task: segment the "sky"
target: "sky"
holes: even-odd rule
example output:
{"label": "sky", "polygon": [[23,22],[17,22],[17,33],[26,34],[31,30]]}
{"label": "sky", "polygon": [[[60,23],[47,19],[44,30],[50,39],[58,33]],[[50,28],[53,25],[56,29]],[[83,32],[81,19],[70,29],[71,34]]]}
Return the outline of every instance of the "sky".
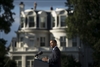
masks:
{"label": "sky", "polygon": [[19,10],[20,12],[19,7],[20,2],[23,2],[25,5],[25,10],[28,9],[30,9],[34,7],[34,2],[38,3],[37,4],[37,8],[35,9],[40,10],[50,10],[51,5],[55,11],[56,8],[66,8],[65,5],[66,0],[14,0],[13,4],[14,4],[15,7],[14,8],[12,11],[16,13],[16,15],[14,15],[14,20],[15,20],[11,27],[11,29],[10,33],[6,34],[5,34],[2,32],[0,32],[1,37],[0,35],[0,37],[5,39],[6,41],[7,39],[7,43],[6,46],[9,46],[11,41],[12,37],[16,37],[16,35],[15,31],[17,31],[19,26],[19,22],[20,24],[19,19],[20,19],[19,16]]}

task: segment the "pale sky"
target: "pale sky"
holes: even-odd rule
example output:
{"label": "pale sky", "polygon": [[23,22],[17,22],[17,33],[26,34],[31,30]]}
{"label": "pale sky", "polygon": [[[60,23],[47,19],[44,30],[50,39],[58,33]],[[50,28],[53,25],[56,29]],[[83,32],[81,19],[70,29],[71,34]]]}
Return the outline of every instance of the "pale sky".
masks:
{"label": "pale sky", "polygon": [[1,37],[7,40],[8,42],[7,41],[7,46],[10,44],[12,37],[16,37],[15,31],[19,30],[18,29],[19,23],[19,6],[20,2],[24,2],[25,6],[25,9],[29,9],[33,8],[34,2],[37,2],[37,10],[50,10],[51,5],[54,9],[59,8],[68,8],[64,6],[66,5],[65,4],[66,0],[14,0],[15,9],[14,7],[13,12],[14,12],[17,14],[14,16],[15,22],[12,24],[11,31],[9,34],[5,34],[0,32]]}

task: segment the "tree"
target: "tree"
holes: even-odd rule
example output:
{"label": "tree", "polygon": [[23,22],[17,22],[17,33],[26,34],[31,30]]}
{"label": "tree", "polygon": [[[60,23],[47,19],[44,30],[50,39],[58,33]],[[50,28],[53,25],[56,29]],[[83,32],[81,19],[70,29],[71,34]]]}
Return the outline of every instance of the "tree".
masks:
{"label": "tree", "polygon": [[[66,21],[68,28],[66,30],[68,37],[71,38],[75,36],[81,37],[80,38],[85,45],[88,45],[94,49],[94,52],[99,52],[100,54],[100,44],[99,46],[100,42],[100,10],[99,12],[100,8],[100,4],[99,0],[67,0],[66,4],[67,6],[72,5],[73,5],[73,14],[70,14],[70,12],[69,12],[69,16],[66,20]],[[96,57],[97,59],[99,54],[96,54],[95,57],[95,58],[97,61]],[[100,60],[99,58],[97,63],[100,62]],[[98,66],[96,67],[100,67],[100,65]]]}
{"label": "tree", "polygon": [[17,65],[15,61],[10,59],[9,57],[6,57],[5,61],[4,59],[5,64],[4,67],[17,67]]}
{"label": "tree", "polygon": [[10,27],[14,21],[13,16],[15,13],[11,11],[14,7],[13,2],[13,0],[0,0],[0,30],[4,31],[6,34],[10,32]]}
{"label": "tree", "polygon": [[0,67],[16,67],[16,62],[15,61],[10,59],[10,58],[5,55],[7,55],[7,51],[5,46],[6,42],[4,39],[0,39]]}
{"label": "tree", "polygon": [[5,54],[7,54],[7,51],[5,49],[7,48],[5,47],[6,41],[4,39],[0,39],[0,67],[4,67],[3,66],[5,63],[4,64]]}
{"label": "tree", "polygon": [[[12,11],[13,7],[14,9],[13,0],[0,0],[0,30],[1,32],[4,31],[4,33],[8,34],[10,32],[10,28],[12,24],[14,21],[13,15],[15,15],[14,11],[13,13]],[[0,40],[0,67],[4,67],[5,63],[5,61],[4,60],[6,59],[7,49],[6,51],[6,46],[5,46],[7,41],[2,38]]]}
{"label": "tree", "polygon": [[62,54],[61,61],[61,63],[62,67],[81,67],[81,66],[80,62],[76,62],[73,56],[72,55],[68,55]]}

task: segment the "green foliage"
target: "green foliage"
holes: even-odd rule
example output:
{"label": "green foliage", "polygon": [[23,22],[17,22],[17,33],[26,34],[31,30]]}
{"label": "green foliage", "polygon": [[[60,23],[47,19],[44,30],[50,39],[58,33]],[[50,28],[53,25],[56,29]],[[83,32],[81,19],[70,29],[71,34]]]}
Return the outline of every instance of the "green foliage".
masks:
{"label": "green foliage", "polygon": [[14,7],[13,2],[13,0],[0,0],[0,30],[4,30],[4,31],[6,34],[10,32],[10,27],[14,21],[13,16],[15,13],[11,11]]}
{"label": "green foliage", "polygon": [[85,41],[87,41],[89,43],[93,44],[97,42],[98,42],[99,36],[100,38],[99,32],[100,34],[100,26],[99,28],[100,22],[99,23],[100,19],[99,17],[100,15],[100,11],[99,13],[100,8],[98,6],[100,5],[98,1],[100,0],[91,0],[93,1],[87,0],[69,0],[69,2],[71,3],[70,6],[71,4],[76,5],[74,7],[74,11],[73,15],[69,15],[69,16],[66,21],[68,26],[68,29],[66,31],[69,33],[67,34],[71,36],[70,37],[74,35],[79,35],[81,38],[82,39]]}
{"label": "green foliage", "polygon": [[0,67],[3,67],[4,63],[5,55],[7,54],[6,47],[5,48],[6,41],[4,39],[0,39]]}
{"label": "green foliage", "polygon": [[62,54],[62,56],[61,60],[62,62],[61,61],[62,66],[63,67],[81,67],[80,62],[76,62],[73,56],[72,55],[68,55]]}
{"label": "green foliage", "polygon": [[12,60],[10,60],[10,58],[5,55],[7,55],[7,51],[5,46],[6,42],[4,39],[0,39],[0,67],[16,67],[16,62]]}
{"label": "green foliage", "polygon": [[8,58],[10,57],[6,57],[5,61],[4,59],[5,64],[4,67],[17,67],[17,65],[15,61],[10,59]]}
{"label": "green foliage", "polygon": [[93,53],[94,62],[93,66],[94,64],[94,67],[100,67],[100,52],[96,51]]}
{"label": "green foliage", "polygon": [[[13,22],[14,22],[13,15],[15,15],[14,11],[13,13],[12,10],[13,8],[14,10],[13,0],[0,0],[0,31],[4,31],[4,33],[8,34],[10,32],[10,28]],[[0,39],[0,67],[4,67],[4,66],[6,62],[5,62],[7,51],[5,45],[6,45],[6,41],[4,39]],[[13,61],[10,60],[9,64],[11,64],[7,66],[9,67],[15,67],[11,65],[13,64]]]}
{"label": "green foliage", "polygon": [[[70,14],[70,12],[69,12],[69,16],[66,20],[68,27],[66,30],[67,34],[68,37],[71,38],[74,36],[77,36],[75,35],[79,36],[82,41],[85,45],[89,45],[90,46],[96,51],[100,53],[100,10],[99,12],[100,8],[100,1],[98,0],[67,0],[66,5],[66,7],[67,5],[69,9],[70,7],[68,6],[73,5],[73,10],[74,8],[73,12],[74,10],[73,14]],[[100,58],[98,58],[99,54],[96,54],[95,56],[95,60],[97,57],[100,61]],[[100,67],[100,65],[98,66],[96,67]]]}
{"label": "green foliage", "polygon": [[0,58],[4,57],[4,56],[7,52],[5,49],[7,48],[5,47],[6,41],[4,39],[0,39]]}

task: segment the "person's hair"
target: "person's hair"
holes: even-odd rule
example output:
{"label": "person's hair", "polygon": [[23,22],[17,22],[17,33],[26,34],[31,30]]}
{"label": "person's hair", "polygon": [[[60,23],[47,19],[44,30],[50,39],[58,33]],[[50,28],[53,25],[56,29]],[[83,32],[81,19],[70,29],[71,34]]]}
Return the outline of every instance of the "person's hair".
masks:
{"label": "person's hair", "polygon": [[55,40],[50,40],[56,43],[57,45],[57,41]]}

